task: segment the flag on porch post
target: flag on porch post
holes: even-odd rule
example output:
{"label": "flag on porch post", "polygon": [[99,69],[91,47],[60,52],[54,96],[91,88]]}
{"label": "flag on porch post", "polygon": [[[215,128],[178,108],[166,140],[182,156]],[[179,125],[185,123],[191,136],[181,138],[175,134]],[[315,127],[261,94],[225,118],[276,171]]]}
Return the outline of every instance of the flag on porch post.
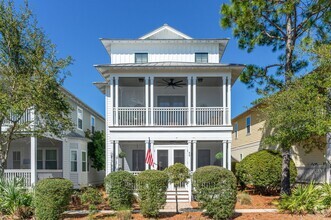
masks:
{"label": "flag on porch post", "polygon": [[150,138],[148,144],[148,149],[146,155],[145,163],[152,167],[153,167],[154,164],[153,159],[151,148]]}

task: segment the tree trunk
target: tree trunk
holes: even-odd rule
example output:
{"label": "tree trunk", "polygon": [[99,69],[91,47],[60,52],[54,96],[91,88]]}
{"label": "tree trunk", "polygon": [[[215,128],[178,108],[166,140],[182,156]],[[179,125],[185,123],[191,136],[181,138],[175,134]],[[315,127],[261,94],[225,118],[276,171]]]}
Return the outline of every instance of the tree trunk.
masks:
{"label": "tree trunk", "polygon": [[175,194],[176,204],[176,213],[178,214],[179,213],[178,206],[178,201],[177,190],[177,186],[175,186],[175,192],[176,196]]}
{"label": "tree trunk", "polygon": [[290,178],[290,159],[291,161],[290,154],[290,149],[286,147],[282,147],[282,169],[281,186],[281,193],[288,195],[292,194],[291,193]]}
{"label": "tree trunk", "polygon": [[[285,90],[292,78],[293,70],[292,72],[293,53],[295,42],[295,33],[293,33],[292,26],[292,22],[291,15],[288,15],[287,20],[286,30],[287,34],[286,42],[285,59],[286,57],[285,64]],[[283,146],[281,143],[280,148],[281,146],[282,158],[282,167],[281,188],[281,193],[283,193],[287,195],[291,195],[290,180],[290,160],[291,162],[290,153],[290,147],[292,146]]]}
{"label": "tree trunk", "polygon": [[4,172],[6,161],[6,154],[2,151],[0,151],[0,179],[4,176]]}

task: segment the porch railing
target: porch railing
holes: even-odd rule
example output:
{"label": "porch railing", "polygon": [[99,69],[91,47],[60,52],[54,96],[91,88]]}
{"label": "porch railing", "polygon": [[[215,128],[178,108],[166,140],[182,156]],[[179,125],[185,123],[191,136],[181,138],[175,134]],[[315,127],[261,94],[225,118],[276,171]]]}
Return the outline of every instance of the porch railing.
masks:
{"label": "porch railing", "polygon": [[[147,112],[145,107],[119,107],[117,111],[114,107],[114,125],[117,121],[118,126],[146,126],[147,122],[149,126],[185,126],[194,124],[194,111],[191,107],[191,114],[189,114],[189,107],[158,107],[148,108]],[[197,126],[218,126],[225,125],[229,123],[227,118],[228,114],[229,108],[217,107],[196,107],[196,111],[195,120]]]}
{"label": "porch railing", "polygon": [[187,117],[188,113],[188,108],[186,107],[154,107],[154,125],[159,126],[183,126],[187,125],[188,119]]}
{"label": "porch railing", "polygon": [[118,110],[118,124],[121,126],[141,126],[146,124],[146,108],[142,107],[119,107]]}
{"label": "porch railing", "polygon": [[22,178],[24,182],[23,182],[25,187],[31,187],[31,171],[28,169],[5,169],[4,172],[4,176],[6,180],[13,180],[15,178]]}
{"label": "porch railing", "polygon": [[223,120],[225,112],[223,107],[197,107],[196,110],[196,124],[199,125],[222,125],[226,123]]}
{"label": "porch railing", "polygon": [[[24,112],[21,118],[20,118],[18,122],[19,124],[23,124],[28,122],[32,122],[33,116],[32,118],[33,111],[32,109],[28,109],[25,113]],[[12,124],[12,122],[18,120],[19,115],[18,117],[16,114],[10,113],[9,116],[9,118],[5,119],[3,124],[6,126],[8,126]]]}

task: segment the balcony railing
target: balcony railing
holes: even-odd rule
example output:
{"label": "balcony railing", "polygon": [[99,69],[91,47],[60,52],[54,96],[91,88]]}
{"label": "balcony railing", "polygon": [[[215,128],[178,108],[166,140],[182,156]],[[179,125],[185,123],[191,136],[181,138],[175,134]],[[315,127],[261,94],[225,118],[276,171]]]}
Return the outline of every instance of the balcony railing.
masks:
{"label": "balcony railing", "polygon": [[[192,126],[219,126],[226,125],[229,123],[227,119],[229,109],[221,107],[196,107],[194,113],[194,108],[191,108],[190,113],[188,107],[158,107],[148,108],[147,112],[145,107],[119,107],[117,111],[115,107],[113,111],[114,115],[114,124],[120,126],[185,126],[191,125]],[[118,112],[118,117],[116,116],[116,112]]]}
{"label": "balcony railing", "polygon": [[[33,111],[32,109],[28,109],[22,116],[19,120],[18,123],[19,124],[23,124],[28,122],[32,122],[33,118]],[[18,116],[12,113],[10,113],[9,118],[10,119],[5,119],[3,125],[8,126],[9,126],[14,122],[12,121],[16,121],[18,120]]]}

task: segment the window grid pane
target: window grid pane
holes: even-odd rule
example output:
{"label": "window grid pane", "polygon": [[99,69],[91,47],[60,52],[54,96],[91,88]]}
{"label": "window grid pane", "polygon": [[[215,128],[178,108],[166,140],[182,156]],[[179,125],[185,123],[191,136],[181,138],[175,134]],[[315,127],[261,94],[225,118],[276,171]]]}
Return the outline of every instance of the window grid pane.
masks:
{"label": "window grid pane", "polygon": [[195,56],[195,62],[198,63],[208,63],[208,53],[196,53]]}
{"label": "window grid pane", "polygon": [[82,171],[85,172],[86,170],[87,163],[86,160],[87,160],[86,156],[86,152],[82,152]]}
{"label": "window grid pane", "polygon": [[135,63],[147,63],[148,61],[148,54],[146,53],[135,53]]}
{"label": "window grid pane", "polygon": [[71,151],[71,172],[77,172],[77,151]]}

